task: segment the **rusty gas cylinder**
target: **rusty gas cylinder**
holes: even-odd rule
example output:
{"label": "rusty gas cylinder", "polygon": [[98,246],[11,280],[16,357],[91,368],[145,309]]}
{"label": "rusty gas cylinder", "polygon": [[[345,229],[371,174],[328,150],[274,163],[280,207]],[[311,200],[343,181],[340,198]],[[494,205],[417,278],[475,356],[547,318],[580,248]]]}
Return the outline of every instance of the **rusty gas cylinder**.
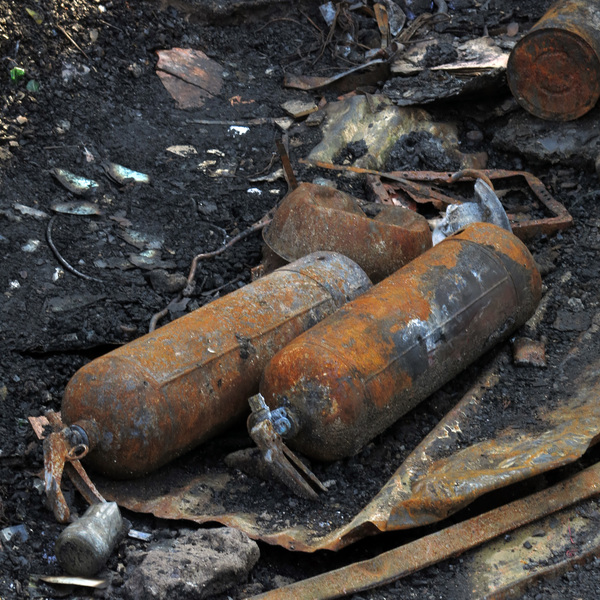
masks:
{"label": "rusty gas cylinder", "polygon": [[565,121],[576,119],[592,109],[600,97],[600,3],[596,0],[561,0],[553,5],[524,38],[519,41],[511,52],[507,67],[508,83],[515,98],[529,112],[543,119]]}
{"label": "rusty gas cylinder", "polygon": [[335,460],[355,454],[368,442],[497,343],[506,338],[532,315],[541,296],[541,279],[532,256],[522,242],[511,233],[494,225],[477,223],[443,241],[310,330],[304,333],[275,355],[266,368],[261,384],[261,391],[268,406],[279,417],[275,428],[291,448],[318,460]]}
{"label": "rusty gas cylinder", "polygon": [[210,438],[245,416],[248,410],[247,400],[257,389],[264,366],[275,353],[295,337],[371,287],[368,277],[353,261],[337,253],[319,252],[292,263],[169,324],[91,362],[80,369],[68,383],[62,404],[62,419],[81,437],[87,438],[90,451],[86,461],[99,471],[116,478],[144,475]]}
{"label": "rusty gas cylinder", "polygon": [[303,182],[285,198],[275,213],[272,222],[263,234],[264,241],[273,252],[286,261],[295,260],[317,250],[338,251],[358,263],[374,283],[380,281],[432,246],[432,236],[427,220],[415,212],[399,206],[371,204],[369,208],[375,213],[371,216],[367,215],[356,198],[334,188]]}

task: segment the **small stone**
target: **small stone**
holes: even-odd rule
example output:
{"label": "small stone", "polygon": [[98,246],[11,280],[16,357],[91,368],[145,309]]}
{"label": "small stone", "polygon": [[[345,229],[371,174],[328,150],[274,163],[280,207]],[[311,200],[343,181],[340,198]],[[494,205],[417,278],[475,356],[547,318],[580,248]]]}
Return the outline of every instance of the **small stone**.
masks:
{"label": "small stone", "polygon": [[587,331],[591,325],[592,319],[590,314],[586,311],[574,313],[568,310],[562,309],[557,311],[557,315],[552,327],[559,331],[578,331],[580,332]]}
{"label": "small stone", "polygon": [[523,545],[524,548],[526,549],[530,549],[532,548],[532,544],[528,541],[526,541]]}
{"label": "small stone", "polygon": [[516,22],[512,22],[508,24],[507,29],[507,36],[512,37],[516,36],[519,31],[519,24]]}
{"label": "small stone", "polygon": [[125,583],[126,596],[132,600],[164,600],[175,598],[182,600],[200,600],[212,597],[243,581],[259,559],[260,554],[258,545],[245,534],[235,529],[226,528],[191,531],[186,531],[177,540],[164,540],[154,545],[148,552],[140,553],[142,560]]}
{"label": "small stone", "polygon": [[476,143],[483,141],[484,137],[483,133],[481,131],[477,130],[472,130],[468,132],[467,132],[466,136],[469,141]]}
{"label": "small stone", "polygon": [[147,276],[152,286],[156,291],[170,294],[174,294],[184,289],[187,283],[186,277],[180,273],[170,273],[163,269],[156,269],[149,272]]}

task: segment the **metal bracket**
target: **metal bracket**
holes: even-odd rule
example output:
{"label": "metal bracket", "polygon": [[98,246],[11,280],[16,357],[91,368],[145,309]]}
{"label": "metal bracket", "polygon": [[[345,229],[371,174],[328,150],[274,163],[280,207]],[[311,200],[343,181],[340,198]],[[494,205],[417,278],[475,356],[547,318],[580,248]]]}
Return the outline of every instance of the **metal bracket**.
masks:
{"label": "metal bracket", "polygon": [[283,442],[280,433],[284,433],[288,426],[285,422],[288,418],[279,408],[275,411],[270,410],[261,394],[249,398],[249,402],[252,412],[248,420],[248,429],[251,437],[261,452],[263,461],[273,476],[298,495],[313,500],[318,499],[318,492],[327,492],[327,489],[312,472]]}

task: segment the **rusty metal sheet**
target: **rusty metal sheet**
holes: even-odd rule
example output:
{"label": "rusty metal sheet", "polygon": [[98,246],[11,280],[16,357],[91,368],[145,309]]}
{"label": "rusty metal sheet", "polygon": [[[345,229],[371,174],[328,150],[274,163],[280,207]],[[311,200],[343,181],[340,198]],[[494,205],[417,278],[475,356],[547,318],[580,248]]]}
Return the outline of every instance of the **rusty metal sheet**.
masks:
{"label": "rusty metal sheet", "polygon": [[517,337],[513,343],[513,356],[514,364],[521,366],[527,366],[546,367],[547,365],[545,349],[545,344],[541,341],[523,337]]}
{"label": "rusty metal sheet", "polygon": [[[461,554],[467,549],[475,547],[504,533],[569,506],[581,500],[597,496],[600,492],[600,464],[597,464],[561,483],[547,489],[411,542],[371,559],[349,565],[327,573],[255,596],[250,600],[329,600],[361,592],[390,583],[426,567]],[[473,596],[479,598],[486,596]]]}
{"label": "rusty metal sheet", "polygon": [[157,52],[159,58],[156,69],[163,84],[182,109],[201,107],[206,99],[218,95],[222,87],[222,74],[223,70],[221,66],[201,51],[189,49],[176,48],[169,50],[162,50]]}
{"label": "rusty metal sheet", "polygon": [[[340,505],[323,503],[302,505],[295,511],[286,506],[279,515],[266,514],[265,502],[259,501],[255,511],[248,512],[245,497],[264,498],[268,493],[265,484],[223,465],[227,451],[214,444],[144,479],[128,482],[119,482],[98,478],[95,484],[106,498],[134,511],[151,513],[161,518],[186,519],[199,523],[218,522],[241,529],[253,538],[294,550],[310,552],[320,549],[337,550],[369,535],[437,522],[456,512],[481,495],[569,463],[581,457],[600,436],[600,406],[597,401],[600,378],[600,361],[591,365],[577,378],[570,364],[571,357],[586,356],[600,329],[596,324],[580,338],[560,369],[569,369],[570,377],[560,380],[553,407],[536,417],[536,428],[500,428],[495,437],[463,448],[464,440],[476,435],[478,423],[486,408],[483,397],[500,379],[501,367],[508,358],[502,353],[473,387],[421,442],[388,481],[358,515],[343,513],[340,527]],[[530,406],[519,406],[522,422],[530,422],[532,416]],[[323,482],[329,477],[327,467],[316,472]]]}
{"label": "rusty metal sheet", "polygon": [[263,239],[272,251],[287,261],[295,260],[317,250],[326,250],[340,252],[356,262],[374,282],[380,281],[393,273],[431,247],[431,234],[427,220],[414,212],[397,206],[381,206],[379,212],[372,218],[366,215],[355,198],[334,188],[303,182],[298,188],[286,196],[278,208],[269,227],[263,233]]}
{"label": "rusty metal sheet", "polygon": [[550,120],[567,121],[578,118],[593,108],[600,97],[600,7],[597,0],[558,0],[534,26],[528,34],[517,43],[510,55],[507,68],[507,79],[512,93],[521,106],[538,117]]}

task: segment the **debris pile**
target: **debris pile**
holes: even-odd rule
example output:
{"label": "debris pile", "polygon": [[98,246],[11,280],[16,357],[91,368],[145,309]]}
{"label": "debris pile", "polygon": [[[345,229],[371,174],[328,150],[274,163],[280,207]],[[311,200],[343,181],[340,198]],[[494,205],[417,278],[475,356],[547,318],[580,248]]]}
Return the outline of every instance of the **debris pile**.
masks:
{"label": "debris pile", "polygon": [[[28,261],[7,280],[5,313],[27,306],[19,292],[43,247],[49,259],[37,261],[43,327],[34,326],[17,351],[31,359],[86,351],[86,357],[61,369],[59,382],[30,385],[35,400],[19,418],[36,432],[27,454],[43,449],[43,469],[24,472],[63,528],[53,539],[49,572],[31,575],[31,586],[80,586],[125,599],[182,597],[331,598],[402,583],[409,575],[468,552],[467,576],[475,597],[517,593],[598,553],[597,469],[600,321],[593,292],[600,274],[589,257],[600,248],[599,215],[585,214],[598,195],[594,172],[600,162],[600,136],[596,133],[600,92],[600,11],[593,0],[558,0],[535,23],[516,8],[507,13],[471,2],[364,0],[279,8],[267,0],[230,4],[227,20],[254,12],[257,23],[204,25],[189,0],[185,36],[150,44],[152,59],[128,61],[129,101],[118,146],[111,122],[90,136],[79,119],[56,119],[52,135],[83,137],[67,151],[62,144],[41,175],[44,200],[13,196],[0,215],[19,227],[15,264]],[[399,547],[336,569],[323,564],[292,577],[257,578],[264,543],[302,554],[341,549],[391,531],[407,533]],[[32,27],[62,32],[71,54],[60,66],[61,98],[92,86],[104,71],[95,28],[84,44],[42,7],[25,11]],[[6,75],[21,94],[43,91],[44,76],[20,61],[17,42]],[[24,524],[7,524],[0,532],[0,555],[14,556],[33,537]],[[109,309],[137,316],[119,323],[119,335],[97,333],[93,316]],[[146,121],[143,87],[161,101],[151,108],[164,119],[158,136]],[[231,38],[243,29],[256,43],[230,56]],[[170,8],[167,1],[156,18],[182,22],[185,3]],[[297,60],[277,55],[274,43],[287,48],[303,29]],[[100,25],[111,7],[91,7],[83,0],[76,4]],[[130,139],[128,121],[145,132],[147,142]],[[132,49],[150,32],[127,29]],[[567,240],[574,259],[558,271]],[[587,258],[576,256],[583,231]],[[15,161],[10,144],[0,160]],[[577,294],[567,296],[571,280],[578,280]],[[70,328],[53,334],[58,318]],[[10,394],[0,379],[0,399]]]}

